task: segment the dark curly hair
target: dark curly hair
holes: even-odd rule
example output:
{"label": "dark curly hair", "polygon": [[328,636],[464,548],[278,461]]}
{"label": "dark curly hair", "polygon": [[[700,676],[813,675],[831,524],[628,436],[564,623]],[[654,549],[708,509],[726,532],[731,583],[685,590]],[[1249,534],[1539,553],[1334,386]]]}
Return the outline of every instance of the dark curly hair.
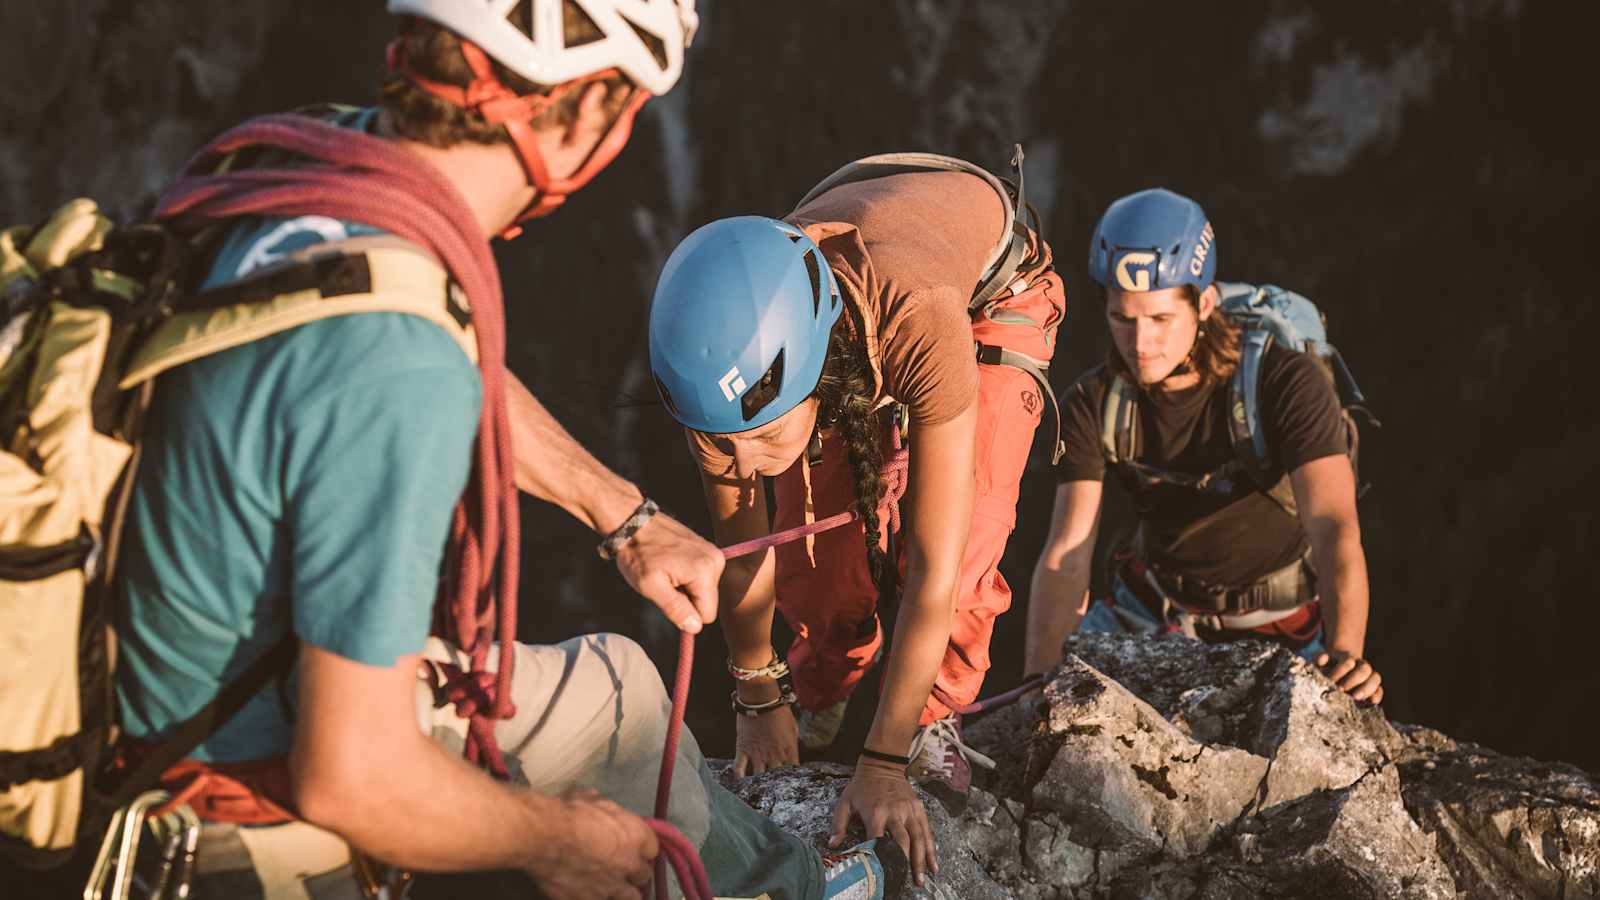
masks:
{"label": "dark curly hair", "polygon": [[[380,85],[380,103],[399,137],[443,149],[464,142],[484,144],[507,143],[511,140],[503,126],[490,123],[478,114],[450,104],[419,87],[399,73],[385,70]],[[400,22],[398,40],[408,66],[423,78],[465,87],[474,77],[461,51],[460,37],[430,20],[405,16]],[[572,3],[563,4],[565,38],[568,45],[578,45],[604,37],[597,27]],[[567,91],[532,124],[537,129],[569,125],[575,118],[582,90]],[[491,59],[494,74],[510,89],[523,96],[547,92],[552,86],[535,84]],[[608,87],[607,110],[615,116],[631,94],[633,83],[623,75],[615,75],[601,82]]]}
{"label": "dark curly hair", "polygon": [[851,315],[842,315],[832,330],[822,373],[812,396],[818,400],[818,428],[831,427],[837,430],[845,444],[848,463],[855,476],[856,509],[863,524],[869,568],[875,582],[881,583],[888,574],[886,555],[880,546],[881,525],[877,508],[884,492],[880,418],[874,409],[876,395],[873,376],[864,341],[860,339]]}

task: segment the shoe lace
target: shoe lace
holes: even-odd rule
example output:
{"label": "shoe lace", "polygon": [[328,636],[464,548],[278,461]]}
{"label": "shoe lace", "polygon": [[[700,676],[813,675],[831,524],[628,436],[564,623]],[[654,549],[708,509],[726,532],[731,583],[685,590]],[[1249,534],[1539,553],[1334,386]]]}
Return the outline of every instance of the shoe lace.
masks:
{"label": "shoe lace", "polygon": [[918,733],[911,746],[911,756],[924,767],[948,776],[952,773],[953,767],[949,751],[952,747],[970,762],[991,770],[997,768],[994,760],[965,744],[956,725],[954,716],[948,716],[936,720],[923,727]]}
{"label": "shoe lace", "polygon": [[821,853],[825,881],[831,881],[840,875],[848,871],[854,866],[860,864],[868,851],[858,847],[832,853]]}

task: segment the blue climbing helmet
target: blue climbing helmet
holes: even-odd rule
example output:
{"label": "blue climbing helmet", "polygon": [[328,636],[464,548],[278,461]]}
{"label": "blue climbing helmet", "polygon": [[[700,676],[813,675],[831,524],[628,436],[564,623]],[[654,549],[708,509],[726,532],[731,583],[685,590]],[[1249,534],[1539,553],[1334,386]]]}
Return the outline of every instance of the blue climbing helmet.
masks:
{"label": "blue climbing helmet", "polygon": [[738,433],[765,425],[799,405],[812,393],[821,375],[831,331],[843,308],[837,284],[816,243],[791,224],[761,216],[743,216],[713,221],[688,235],[670,255],[659,278],[649,313],[649,353],[655,383],[668,412],[685,427],[707,433]]}
{"label": "blue climbing helmet", "polygon": [[1216,269],[1215,234],[1201,206],[1191,199],[1160,187],[1133,193],[1110,204],[1096,228],[1089,251],[1089,273],[1100,285],[1128,291],[1152,291],[1190,284],[1202,290],[1214,281]]}

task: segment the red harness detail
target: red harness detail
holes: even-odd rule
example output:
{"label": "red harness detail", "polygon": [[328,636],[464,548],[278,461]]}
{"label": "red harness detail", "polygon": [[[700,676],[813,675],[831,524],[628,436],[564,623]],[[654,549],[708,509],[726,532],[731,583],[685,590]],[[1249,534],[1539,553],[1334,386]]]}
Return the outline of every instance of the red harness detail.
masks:
{"label": "red harness detail", "polygon": [[636,86],[623,109],[612,122],[608,130],[577,171],[561,179],[551,178],[530,123],[570,91],[620,74],[619,68],[607,68],[555,86],[542,94],[518,95],[497,78],[488,55],[472,41],[460,40],[462,53],[475,78],[466,88],[422,77],[410,68],[399,38],[387,48],[388,67],[446,103],[477,113],[488,122],[504,127],[514,146],[530,183],[537,191],[535,200],[501,236],[508,240],[520,234],[519,223],[548,214],[562,204],[567,196],[582,188],[619,155],[629,139],[636,114],[651,95]]}

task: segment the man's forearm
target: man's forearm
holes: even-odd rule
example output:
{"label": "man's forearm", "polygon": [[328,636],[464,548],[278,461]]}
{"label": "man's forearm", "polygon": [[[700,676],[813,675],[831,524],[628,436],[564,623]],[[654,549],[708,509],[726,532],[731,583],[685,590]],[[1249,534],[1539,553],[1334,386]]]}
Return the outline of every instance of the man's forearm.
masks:
{"label": "man's forearm", "polygon": [[519,381],[513,378],[507,388],[515,461],[515,481],[520,490],[559,506],[598,533],[606,534],[618,527],[642,501],[642,494],[637,487],[602,464],[569,434]]}
{"label": "man's forearm", "polygon": [[1070,553],[1059,565],[1050,565],[1049,560],[1042,557],[1035,569],[1030,589],[1025,639],[1024,673],[1045,673],[1061,661],[1063,643],[1078,627],[1086,605],[1089,580],[1088,564],[1076,561]]}
{"label": "man's forearm", "polygon": [[367,767],[318,781],[317,773],[299,773],[298,781],[311,787],[300,791],[301,814],[309,821],[339,834],[360,850],[392,864],[425,871],[465,871],[512,868],[525,869],[553,844],[549,829],[560,826],[559,799],[502,783],[447,752],[418,732],[392,743]]}
{"label": "man's forearm", "polygon": [[1324,573],[1322,589],[1322,606],[1327,644],[1330,650],[1346,652],[1354,656],[1363,656],[1369,604],[1367,570],[1358,530],[1330,527],[1313,534],[1313,554],[1319,570]]}

